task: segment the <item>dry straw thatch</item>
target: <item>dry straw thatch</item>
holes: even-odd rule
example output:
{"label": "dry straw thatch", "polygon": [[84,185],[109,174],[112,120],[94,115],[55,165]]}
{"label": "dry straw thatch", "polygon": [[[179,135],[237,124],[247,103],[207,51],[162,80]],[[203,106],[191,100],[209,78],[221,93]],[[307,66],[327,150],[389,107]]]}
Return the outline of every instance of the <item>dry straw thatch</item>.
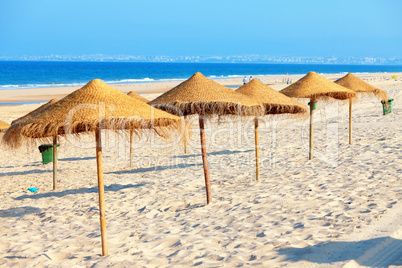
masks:
{"label": "dry straw thatch", "polygon": [[182,119],[168,113],[153,108],[147,104],[134,99],[119,91],[109,86],[99,79],[95,79],[80,89],[70,94],[59,101],[38,112],[24,120],[16,124],[12,125],[3,137],[3,141],[11,147],[16,147],[20,146],[22,142],[28,138],[42,139],[45,142],[50,142],[52,137],[69,134],[78,134],[82,132],[88,132],[97,131],[99,127],[116,131],[128,129],[138,133],[142,130],[154,130],[159,136],[168,137],[170,130],[174,129],[178,130],[182,128]]}
{"label": "dry straw thatch", "polygon": [[261,103],[253,99],[238,93],[212,80],[207,78],[199,72],[196,72],[193,76],[149,103],[151,105],[157,108],[164,110],[173,114],[187,116],[195,114],[202,114],[206,116],[219,115],[233,115],[250,116],[263,115],[264,111]]}
{"label": "dry straw thatch", "polygon": [[21,117],[11,122],[12,125],[16,123],[20,122],[30,116],[33,115],[38,112],[46,108],[50,105],[58,101],[59,100],[55,99],[56,98],[52,99],[48,102],[42,105],[36,109]]}
{"label": "dry straw thatch", "polygon": [[131,91],[127,93],[127,95],[133,98],[142,102],[147,103],[150,101],[148,100],[137,93],[133,91]]}
{"label": "dry straw thatch", "polygon": [[309,72],[308,74],[293,84],[280,91],[280,92],[289,97],[294,98],[308,98],[313,99],[328,100],[329,98],[333,98],[341,100],[351,99],[356,97],[355,92],[351,90],[341,86],[325,78],[314,72]]}
{"label": "dry straw thatch", "polygon": [[288,114],[297,114],[301,115],[307,113],[308,110],[306,106],[293,99],[288,97],[281,93],[273,89],[259,80],[255,78],[238,89],[236,91],[243,94],[248,96],[257,100],[263,104],[265,108],[265,114],[275,114],[275,115],[287,113]]}
{"label": "dry straw thatch", "polygon": [[387,93],[384,91],[375,87],[368,83],[362,80],[351,73],[348,73],[347,75],[335,81],[335,83],[351,90],[352,90],[357,93],[360,93],[373,95],[379,98],[383,101],[388,102],[388,100]]}
{"label": "dry straw thatch", "polygon": [[5,122],[0,120],[0,133],[2,133],[6,131],[11,125]]}

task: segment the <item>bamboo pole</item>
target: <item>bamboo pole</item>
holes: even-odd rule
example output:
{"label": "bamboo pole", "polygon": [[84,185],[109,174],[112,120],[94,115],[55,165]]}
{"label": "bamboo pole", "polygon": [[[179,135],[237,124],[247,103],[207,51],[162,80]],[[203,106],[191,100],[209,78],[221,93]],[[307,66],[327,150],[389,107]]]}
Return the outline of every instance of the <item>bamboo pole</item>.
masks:
{"label": "bamboo pole", "polygon": [[133,132],[134,131],[130,130],[130,168],[134,167],[133,166]]}
{"label": "bamboo pole", "polygon": [[102,151],[101,134],[101,130],[99,129],[95,131],[96,141],[96,149],[97,165],[98,183],[99,205],[100,217],[101,235],[102,251],[102,255],[104,256],[108,255],[107,241],[106,232],[106,223],[105,208],[104,189],[103,174]]}
{"label": "bamboo pole", "polygon": [[207,203],[208,204],[212,202],[211,190],[210,179],[209,169],[208,164],[206,150],[206,144],[204,126],[204,115],[200,113],[199,118],[200,133],[201,145],[202,159],[203,161],[204,173],[206,189]]}
{"label": "bamboo pole", "polygon": [[255,144],[256,162],[256,179],[258,182],[260,178],[259,161],[259,144],[258,127],[258,120],[259,119],[255,118]]}
{"label": "bamboo pole", "polygon": [[315,101],[316,100],[312,99],[310,101],[310,128],[309,145],[309,159],[310,161],[313,157],[313,113]]}
{"label": "bamboo pole", "polygon": [[53,139],[53,190],[56,190],[57,188],[57,136],[54,136]]}
{"label": "bamboo pole", "polygon": [[349,99],[349,144],[352,144],[352,99]]}

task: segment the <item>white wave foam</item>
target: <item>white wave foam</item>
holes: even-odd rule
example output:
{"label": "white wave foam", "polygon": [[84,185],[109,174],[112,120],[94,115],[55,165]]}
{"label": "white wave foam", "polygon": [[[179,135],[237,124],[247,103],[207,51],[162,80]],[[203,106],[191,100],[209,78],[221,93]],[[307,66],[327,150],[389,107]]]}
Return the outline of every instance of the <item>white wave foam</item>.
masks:
{"label": "white wave foam", "polygon": [[[0,90],[15,89],[22,89],[39,88],[60,87],[72,87],[83,86],[87,83],[81,82],[83,83],[62,83],[58,84],[54,83],[44,84],[30,84],[10,85],[0,85]],[[130,83],[152,82],[156,81],[155,80],[150,78],[145,78],[143,79],[127,79],[119,80],[105,81],[105,83],[109,84]]]}
{"label": "white wave foam", "polygon": [[[76,87],[85,85],[88,81],[86,82],[66,83],[62,83],[56,84],[58,83],[38,84],[14,84],[0,85],[0,90],[8,90],[23,89],[38,88],[61,87]],[[108,84],[113,84],[128,83],[126,84],[135,83],[146,83],[155,82],[178,81],[183,81],[189,78],[188,77],[182,78],[165,78],[157,79],[146,77],[147,78],[135,79],[127,79],[104,81]],[[249,75],[251,74],[244,75],[246,74],[238,75],[240,74],[222,75],[211,75],[207,77],[214,79],[218,79],[243,78],[244,76],[248,77],[251,76],[255,77],[268,76],[287,76],[283,73],[278,73],[276,74],[257,74]],[[360,74],[381,73],[387,74],[387,72],[353,72],[356,74]],[[337,74],[336,72],[320,72],[320,74]],[[294,73],[288,75],[305,75],[305,73]],[[347,74],[349,72],[338,72],[338,74]]]}
{"label": "white wave foam", "polygon": [[20,86],[18,85],[0,85],[0,88],[17,88]]}
{"label": "white wave foam", "polygon": [[72,83],[70,84],[31,84],[13,85],[0,85],[0,90],[15,89],[21,89],[38,88],[57,87],[66,87],[79,86],[86,85],[83,83]]}
{"label": "white wave foam", "polygon": [[131,83],[148,82],[154,82],[155,80],[151,78],[144,78],[142,79],[127,79],[117,80],[105,81],[105,83],[109,83],[113,84],[120,83]]}

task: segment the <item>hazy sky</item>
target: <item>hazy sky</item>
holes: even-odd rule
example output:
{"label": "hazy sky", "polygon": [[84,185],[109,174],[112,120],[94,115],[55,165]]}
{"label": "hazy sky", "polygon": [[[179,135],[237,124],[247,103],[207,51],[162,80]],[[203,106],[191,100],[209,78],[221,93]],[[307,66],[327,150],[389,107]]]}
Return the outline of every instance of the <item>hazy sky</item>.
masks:
{"label": "hazy sky", "polygon": [[253,0],[244,1],[226,0],[203,1],[181,0],[60,0],[0,0],[0,56],[41,56],[55,54],[66,55],[103,54],[114,55],[123,54],[127,55],[208,56],[249,55],[254,54],[280,56],[345,56],[402,57],[402,0],[319,0],[311,1],[289,0],[285,1]]}

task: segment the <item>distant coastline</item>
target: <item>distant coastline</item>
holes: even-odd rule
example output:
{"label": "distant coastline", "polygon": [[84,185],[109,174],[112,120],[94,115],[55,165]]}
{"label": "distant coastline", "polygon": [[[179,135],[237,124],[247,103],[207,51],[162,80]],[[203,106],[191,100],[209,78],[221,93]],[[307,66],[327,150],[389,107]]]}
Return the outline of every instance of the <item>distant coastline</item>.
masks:
{"label": "distant coastline", "polygon": [[94,54],[86,55],[53,55],[39,56],[0,56],[0,61],[52,61],[83,62],[140,62],[163,63],[230,63],[263,64],[330,64],[353,65],[402,65],[402,58],[393,57],[343,56],[342,57],[332,56],[318,56],[314,57],[298,56],[274,56],[264,55],[222,56],[149,56],[117,55]]}

